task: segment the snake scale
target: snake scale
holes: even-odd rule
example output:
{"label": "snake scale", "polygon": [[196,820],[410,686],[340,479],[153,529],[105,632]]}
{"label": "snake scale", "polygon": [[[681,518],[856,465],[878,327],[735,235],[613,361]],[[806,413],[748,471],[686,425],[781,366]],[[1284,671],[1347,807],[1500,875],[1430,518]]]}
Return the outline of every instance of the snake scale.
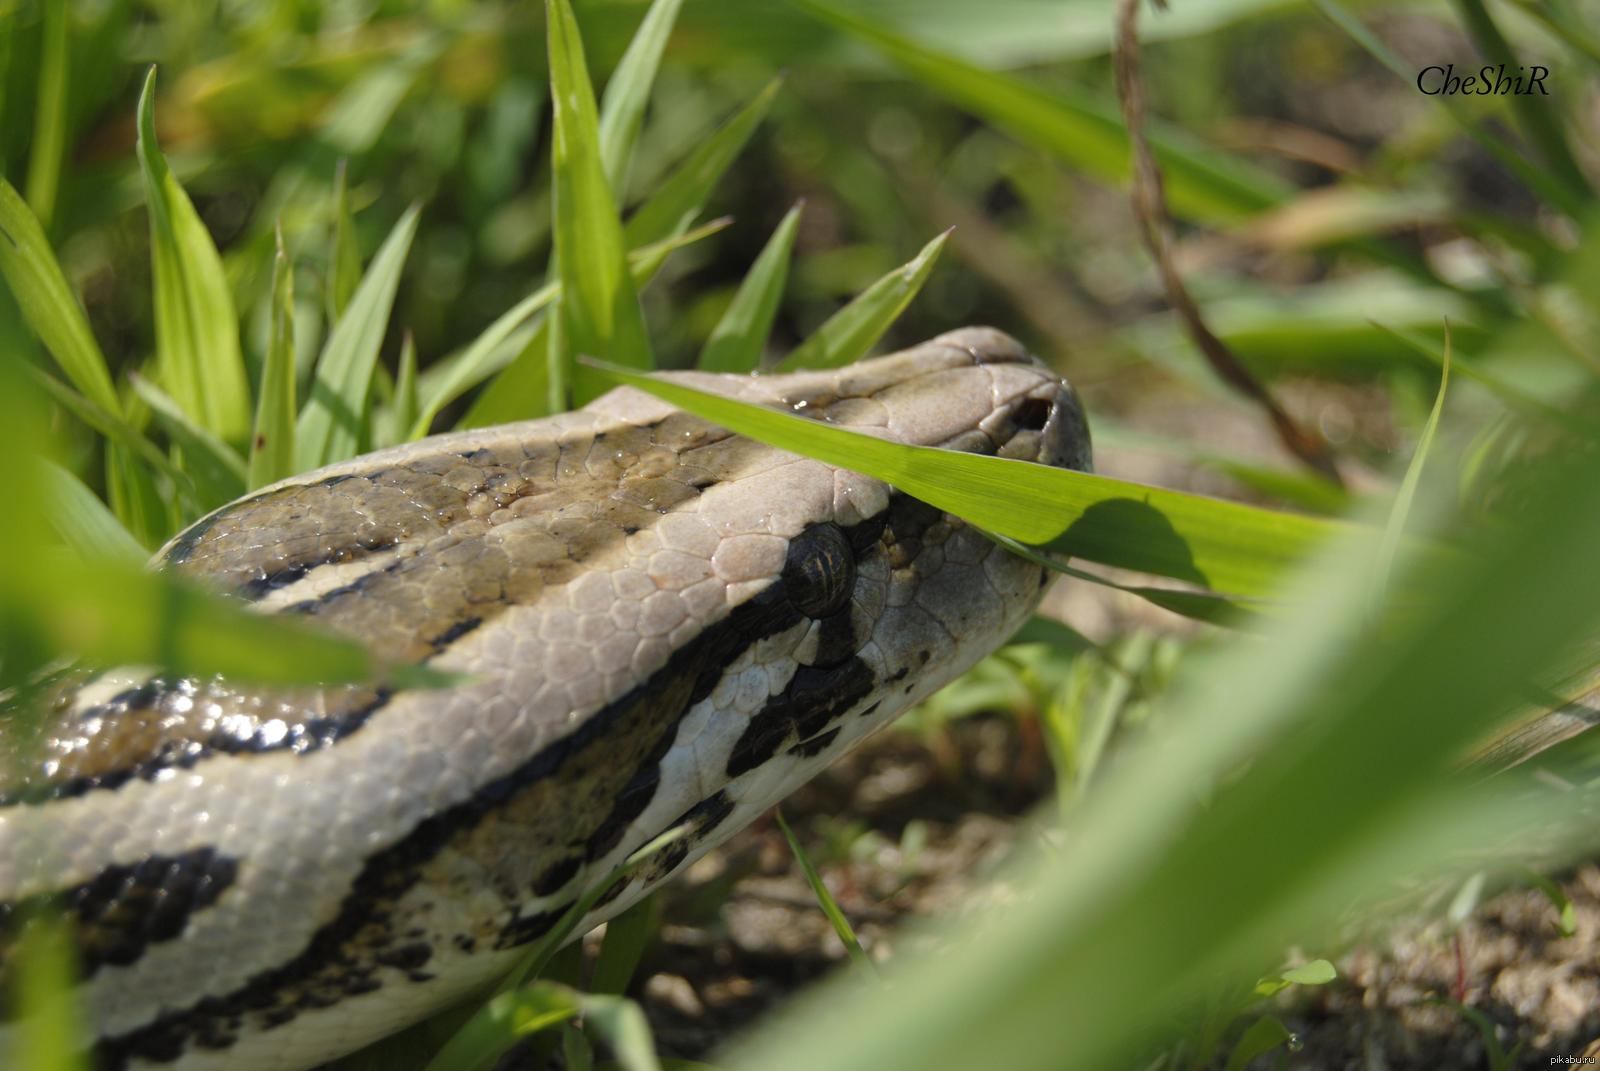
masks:
{"label": "snake scale", "polygon": [[[0,725],[0,752],[13,758],[0,790],[0,921],[47,900],[58,903],[79,948],[80,998],[100,1068],[306,1069],[390,1033],[490,984],[580,896],[642,845],[677,825],[689,832],[609,891],[579,930],[615,914],[1003,642],[1035,608],[1047,576],[968,526],[875,480],[745,439],[626,387],[556,418],[433,437],[295,477],[250,495],[194,523],[161,550],[156,561],[270,612],[299,614],[363,641],[378,655],[458,673],[449,687],[426,690],[356,685],[252,691],[221,679],[170,679],[133,668],[83,675],[57,693],[39,738]],[[902,352],[837,370],[751,377],[676,372],[687,383],[892,439],[1084,469],[1091,464],[1087,426],[1072,389],[1003,333],[970,327]],[[0,1067],[22,1066],[13,1027],[0,1026]]]}

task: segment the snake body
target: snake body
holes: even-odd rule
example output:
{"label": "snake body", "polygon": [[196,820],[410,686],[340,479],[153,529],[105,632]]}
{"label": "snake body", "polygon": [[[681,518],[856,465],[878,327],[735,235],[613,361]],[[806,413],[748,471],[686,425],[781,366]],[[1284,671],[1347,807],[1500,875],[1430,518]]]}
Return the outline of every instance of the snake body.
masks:
{"label": "snake body", "polygon": [[[80,997],[100,1067],[299,1070],[352,1050],[490,984],[586,890],[658,833],[686,823],[689,832],[616,887],[581,925],[596,925],[744,825],[827,763],[1004,642],[1036,606],[1046,576],[972,529],[878,481],[744,439],[633,390],[618,389],[581,410],[544,420],[434,437],[298,476],[255,493],[195,523],[161,550],[156,561],[271,612],[300,614],[363,641],[378,655],[459,673],[459,683],[433,690],[364,685],[267,690],[118,669],[63,689],[38,740],[0,736],[0,749],[29,758],[0,787],[0,920],[46,899],[59,904],[80,950]],[[1087,469],[1088,431],[1072,390],[1003,334],[970,328],[845,370],[758,377],[680,373],[687,383],[898,440]],[[0,1066],[21,1066],[14,1033],[0,1025]]]}

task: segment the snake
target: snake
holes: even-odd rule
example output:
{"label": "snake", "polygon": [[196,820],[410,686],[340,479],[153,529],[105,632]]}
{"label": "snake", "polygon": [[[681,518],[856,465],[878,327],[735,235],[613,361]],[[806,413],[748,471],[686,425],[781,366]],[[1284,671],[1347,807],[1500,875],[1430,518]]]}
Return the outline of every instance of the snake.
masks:
{"label": "snake", "polygon": [[[621,386],[580,409],[539,420],[440,435],[367,454],[265,487],[194,522],[158,551],[153,562],[266,613],[295,615],[364,644],[378,659],[439,669],[447,683],[251,686],[220,677],[179,677],[140,667],[69,671],[27,738],[15,717],[0,723],[0,922],[8,932],[40,904],[53,904],[77,949],[74,996],[95,1067],[297,1071],[348,1053],[488,988],[623,860],[670,829],[681,835],[609,888],[577,926],[580,933],[614,916],[755,818],[832,761],[1004,643],[1036,610],[1048,573],[961,520],[875,479],[733,434],[636,389]],[[1087,420],[1073,388],[1011,338],[992,328],[965,328],[897,353],[837,368],[779,374],[660,372],[690,386],[889,440],[1087,471],[1092,463]],[[0,1024],[0,1067],[26,1066],[17,1022]],[[16,971],[14,940],[0,938],[0,984]]]}

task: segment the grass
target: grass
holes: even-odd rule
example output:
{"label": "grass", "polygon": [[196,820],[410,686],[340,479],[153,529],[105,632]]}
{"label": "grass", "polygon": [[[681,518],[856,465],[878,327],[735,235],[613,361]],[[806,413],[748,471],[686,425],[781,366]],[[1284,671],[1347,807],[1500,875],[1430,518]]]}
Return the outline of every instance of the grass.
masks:
{"label": "grass", "polygon": [[[1290,1040],[1254,982],[1290,947],[1330,944],[1344,912],[1409,882],[1557,864],[1594,845],[1567,793],[1460,774],[1460,759],[1560,674],[1600,621],[1594,407],[1600,367],[1600,206],[1574,147],[1593,134],[1569,103],[1596,73],[1581,30],[1551,7],[1542,38],[1474,0],[1457,4],[1463,32],[1496,57],[1551,50],[1570,66],[1570,99],[1436,101],[1351,174],[1325,176],[1357,203],[1174,124],[1146,126],[1176,215],[1283,265],[1280,279],[1226,261],[1189,279],[1219,335],[1268,380],[1293,372],[1374,385],[1415,447],[1410,467],[1346,442],[1341,464],[1386,472],[1362,498],[1195,443],[1176,448],[1269,494],[1318,505],[1321,517],[1116,479],[905,447],[723,400],[652,374],[659,368],[835,367],[978,306],[999,316],[1077,293],[1090,346],[1043,331],[1041,347],[1080,356],[1086,380],[1172,383],[1248,423],[1158,312],[1126,312],[1150,286],[1130,226],[1111,243],[1091,223],[1127,170],[1127,138],[1096,55],[1061,71],[1016,69],[951,49],[963,4],[930,4],[915,25],[815,0],[750,18],[773,33],[752,50],[716,14],[666,0],[624,6],[547,1],[543,15],[489,4],[411,18],[363,17],[340,29],[155,16],[141,41],[172,66],[142,71],[118,50],[129,7],[61,8],[0,25],[0,86],[28,86],[31,110],[7,102],[0,161],[27,193],[0,179],[0,410],[0,496],[19,509],[0,560],[0,685],[22,718],[39,672],[61,656],[279,683],[385,678],[418,687],[449,683],[142,571],[138,560],[199,515],[272,480],[435,431],[553,413],[626,381],[742,432],[880,476],[1083,578],[1239,631],[1209,629],[1172,671],[1173,638],[1125,637],[1101,646],[1047,623],[946,696],[947,710],[1003,707],[1038,717],[1059,776],[1061,848],[1022,854],[1007,871],[1021,892],[1011,910],[881,965],[884,985],[838,980],[801,999],[718,1061],[739,1068],[1134,1067],[1162,1057],[1241,1067]],[[660,1067],[640,1009],[624,995],[655,924],[644,907],[613,922],[589,986],[552,936],[490,1000],[408,1034],[403,1066],[466,1071],[528,1036],[582,1068],[602,1049],[627,1069]],[[1378,32],[1334,2],[1283,20],[1212,0],[1221,37],[1177,35],[1146,68],[1158,108],[1226,114],[1236,88],[1195,58],[1255,34],[1345,34],[1337,62],[1406,71]],[[48,918],[30,935],[18,1002],[35,1009],[37,1067],[73,1066],[71,1004]],[[1425,148],[1460,138],[1486,146],[1533,209],[1468,203]],[[989,207],[1008,249],[1002,266],[907,206],[916,192]],[[83,178],[60,166],[114,101],[135,140],[104,173]],[[216,240],[231,183],[254,183],[250,208]],[[819,904],[864,964],[845,917],[815,878]],[[728,197],[754,208],[750,219],[703,222]],[[789,175],[809,198],[772,200],[771,175]],[[1433,231],[1395,230],[1423,202]],[[402,1066],[392,1047],[347,1066]],[[1321,984],[1323,975],[1283,973],[1279,984]]]}

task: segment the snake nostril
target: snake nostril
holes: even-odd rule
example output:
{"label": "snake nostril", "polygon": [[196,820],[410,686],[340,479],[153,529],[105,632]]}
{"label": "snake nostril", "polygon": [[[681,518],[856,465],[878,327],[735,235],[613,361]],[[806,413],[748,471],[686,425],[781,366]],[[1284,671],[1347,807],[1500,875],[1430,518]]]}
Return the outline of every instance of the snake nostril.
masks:
{"label": "snake nostril", "polygon": [[1051,405],[1047,400],[1040,398],[1028,398],[1015,409],[1013,419],[1018,428],[1035,431],[1042,430],[1047,424],[1051,414]]}

